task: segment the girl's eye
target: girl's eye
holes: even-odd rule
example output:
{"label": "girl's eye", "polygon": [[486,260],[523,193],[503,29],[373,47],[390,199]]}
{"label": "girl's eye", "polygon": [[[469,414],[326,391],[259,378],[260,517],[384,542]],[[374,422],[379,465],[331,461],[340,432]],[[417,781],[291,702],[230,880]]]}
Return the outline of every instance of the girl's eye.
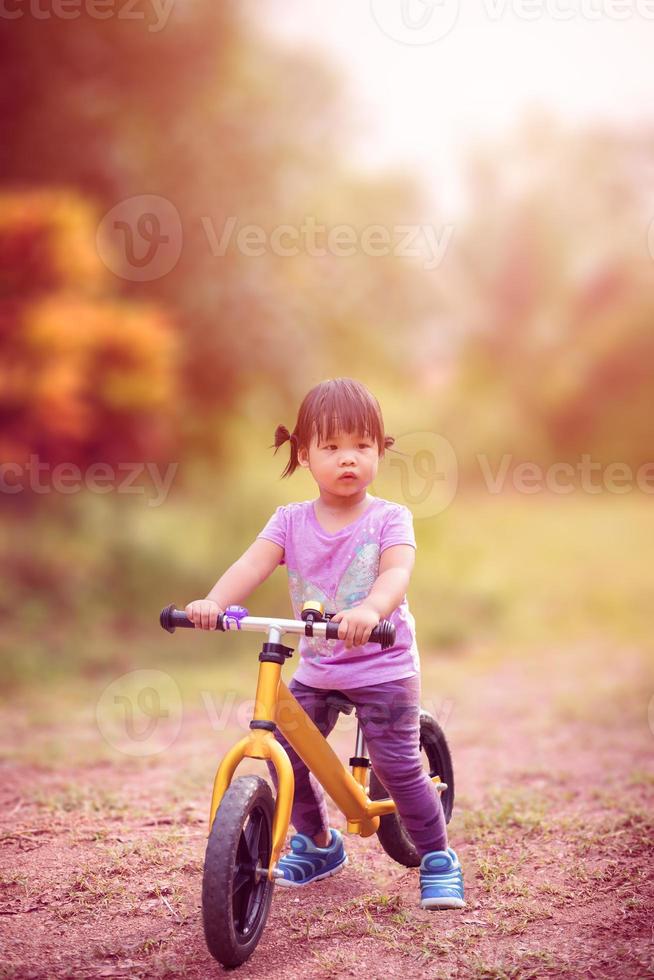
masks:
{"label": "girl's eye", "polygon": [[[370,443],[360,443],[358,448],[370,448]],[[324,448],[329,449],[336,449],[337,447],[338,446],[332,444],[332,445],[325,446]]]}

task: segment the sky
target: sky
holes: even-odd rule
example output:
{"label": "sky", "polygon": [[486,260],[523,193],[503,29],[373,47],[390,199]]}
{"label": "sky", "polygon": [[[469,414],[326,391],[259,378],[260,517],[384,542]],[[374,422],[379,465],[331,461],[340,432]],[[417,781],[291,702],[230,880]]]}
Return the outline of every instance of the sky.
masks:
{"label": "sky", "polygon": [[531,108],[547,109],[573,126],[608,120],[626,125],[654,119],[654,0],[382,0],[259,0],[251,11],[262,28],[291,45],[316,50],[341,67],[358,135],[350,151],[360,166],[371,169],[400,166],[418,174],[445,215],[455,216],[464,205],[459,162],[463,146],[475,141],[500,138]]}

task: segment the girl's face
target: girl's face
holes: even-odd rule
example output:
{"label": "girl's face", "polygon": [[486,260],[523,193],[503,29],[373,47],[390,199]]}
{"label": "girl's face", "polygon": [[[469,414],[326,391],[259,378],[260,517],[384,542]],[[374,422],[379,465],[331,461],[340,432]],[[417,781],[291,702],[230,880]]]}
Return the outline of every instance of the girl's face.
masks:
{"label": "girl's face", "polygon": [[354,496],[361,493],[376,477],[379,461],[378,446],[373,438],[353,433],[341,433],[331,438],[318,441],[315,432],[308,452],[302,447],[298,453],[298,460],[302,466],[308,467],[319,486],[324,490],[342,497]]}

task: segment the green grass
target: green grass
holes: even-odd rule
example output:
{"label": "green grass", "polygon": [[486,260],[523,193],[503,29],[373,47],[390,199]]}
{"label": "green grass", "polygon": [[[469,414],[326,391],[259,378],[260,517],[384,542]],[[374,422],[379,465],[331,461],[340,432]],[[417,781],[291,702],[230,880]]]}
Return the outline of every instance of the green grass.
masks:
{"label": "green grass", "polygon": [[[0,559],[3,578],[3,654],[0,658],[0,684],[10,704],[20,705],[23,695],[46,719],[76,705],[91,711],[103,686],[122,673],[150,666],[171,673],[188,704],[204,691],[233,691],[237,698],[253,697],[260,637],[211,635],[179,630],[173,637],[160,630],[159,609],[172,600],[180,606],[204,593],[249,544],[279,501],[282,488],[267,498],[244,480],[236,503],[226,483],[186,496],[171,496],[163,507],[147,508],[139,498],[114,500],[80,495],[66,501],[66,510],[34,513],[27,525],[15,520],[2,527],[6,542]],[[409,592],[425,672],[434,661],[440,671],[465,662],[471,651],[488,659],[488,667],[528,650],[615,649],[625,658],[647,654],[638,682],[651,684],[650,573],[654,536],[649,501],[635,495],[546,499],[530,497],[508,499],[482,494],[458,497],[442,514],[414,520],[419,552]],[[285,570],[280,567],[247,602],[252,612],[290,611]],[[624,692],[610,687],[616,678],[607,678],[601,695],[614,703],[631,697],[635,678],[625,675]],[[562,691],[557,704],[561,719],[574,719],[585,706]],[[283,486],[284,500],[313,496],[311,485]]]}
{"label": "green grass", "polygon": [[507,839],[515,830],[519,830],[525,835],[545,833],[548,828],[546,817],[548,803],[542,794],[518,788],[500,790],[490,789],[485,805],[474,810],[465,810],[462,816],[462,828],[465,833],[472,834],[479,839],[491,837],[497,842],[498,834]]}
{"label": "green grass", "polygon": [[654,529],[649,518],[649,500],[637,497],[630,499],[605,496],[600,499],[578,496],[564,499],[504,498],[483,495],[457,500],[439,517],[414,521],[420,550],[410,592],[423,645],[459,649],[474,641],[530,645],[575,640],[592,635],[620,641],[640,641],[648,635],[647,624],[651,599],[647,573],[654,551]]}

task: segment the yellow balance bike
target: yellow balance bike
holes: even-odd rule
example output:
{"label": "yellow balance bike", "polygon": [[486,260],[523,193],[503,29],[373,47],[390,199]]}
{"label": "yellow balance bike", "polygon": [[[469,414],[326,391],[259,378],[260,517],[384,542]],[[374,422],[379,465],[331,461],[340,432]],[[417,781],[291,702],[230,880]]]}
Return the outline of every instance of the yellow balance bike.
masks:
{"label": "yellow balance bike", "polygon": [[[383,785],[371,767],[358,721],[354,755],[349,761],[350,773],[281,679],[282,666],[293,651],[280,641],[287,634],[337,640],[339,623],[332,623],[319,602],[306,602],[300,620],[254,617],[243,606],[230,606],[219,616],[216,629],[256,631],[268,633],[258,658],[260,662],[251,730],[226,753],[216,773],[211,803],[202,893],[204,931],[210,954],[227,968],[240,965],[252,954],[260,938],[270,910],[275,879],[283,875],[276,867],[288,832],[294,793],[294,773],[287,753],[275,736],[276,729],[281,732],[347,819],[347,833],[368,837],[376,833],[387,855],[406,867],[418,867],[421,859]],[[441,796],[446,822],[450,820],[454,798],[452,761],[444,734],[436,720],[424,709],[420,714],[420,745],[429,774]],[[253,774],[232,780],[237,767],[243,758],[271,760],[279,780],[276,800],[268,780]],[[195,628],[184,612],[170,605],[160,613],[161,627],[172,633],[178,627]],[[388,621],[380,621],[368,640],[384,649],[394,645],[396,628]],[[342,693],[333,691],[328,702],[339,711],[350,715],[355,706]]]}

